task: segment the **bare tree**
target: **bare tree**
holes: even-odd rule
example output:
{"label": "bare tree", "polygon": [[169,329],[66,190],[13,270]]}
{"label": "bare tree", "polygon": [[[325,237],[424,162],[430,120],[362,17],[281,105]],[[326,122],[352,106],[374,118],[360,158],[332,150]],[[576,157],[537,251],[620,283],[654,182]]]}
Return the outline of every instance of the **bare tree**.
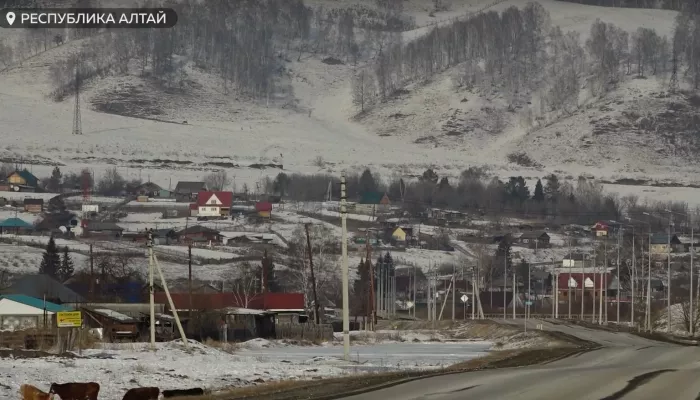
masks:
{"label": "bare tree", "polygon": [[228,176],[226,170],[219,170],[208,175],[204,177],[204,182],[206,183],[208,190],[214,190],[218,191],[223,190],[231,185],[231,180]]}
{"label": "bare tree", "polygon": [[256,297],[260,292],[260,269],[252,264],[245,262],[222,274],[222,279],[233,294],[238,304],[244,308],[248,308],[252,299]]}
{"label": "bare tree", "polygon": [[[316,291],[320,302],[332,301],[337,303],[340,292],[340,278],[338,266],[338,258],[339,248],[337,235],[326,225],[312,225],[309,230],[310,234],[311,246],[314,263],[314,270],[316,281]],[[304,293],[309,310],[313,299],[313,290],[308,263],[308,256],[305,232],[301,226],[295,230],[290,246],[290,266],[288,284],[290,289]]]}
{"label": "bare tree", "polygon": [[97,184],[97,192],[101,194],[109,196],[113,196],[120,195],[123,190],[125,189],[126,181],[119,173],[116,167],[112,167],[114,168],[107,169],[102,177]]}
{"label": "bare tree", "polygon": [[353,103],[360,109],[360,113],[364,113],[366,109],[370,108],[374,103],[376,89],[372,75],[364,69],[362,69],[353,76]]}
{"label": "bare tree", "polygon": [[4,269],[0,269],[0,290],[7,289],[10,285],[10,272],[7,270],[3,268]]}

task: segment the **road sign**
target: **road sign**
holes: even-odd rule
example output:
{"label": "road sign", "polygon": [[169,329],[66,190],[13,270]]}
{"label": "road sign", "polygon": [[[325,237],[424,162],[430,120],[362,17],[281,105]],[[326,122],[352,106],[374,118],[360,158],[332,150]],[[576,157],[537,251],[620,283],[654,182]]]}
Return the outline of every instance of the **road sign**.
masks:
{"label": "road sign", "polygon": [[531,306],[533,304],[531,300],[530,302],[529,300],[525,302],[527,306]]}
{"label": "road sign", "polygon": [[466,303],[468,300],[468,296],[465,294],[463,294],[460,298],[460,300],[464,303]]}
{"label": "road sign", "polygon": [[61,328],[64,327],[82,327],[82,316],[80,311],[72,311],[70,312],[58,312],[56,317],[57,323],[57,327]]}

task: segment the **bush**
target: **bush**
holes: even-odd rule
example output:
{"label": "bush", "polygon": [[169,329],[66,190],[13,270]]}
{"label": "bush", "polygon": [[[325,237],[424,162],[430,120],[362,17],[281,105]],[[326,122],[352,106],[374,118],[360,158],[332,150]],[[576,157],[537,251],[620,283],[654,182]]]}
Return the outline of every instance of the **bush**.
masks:
{"label": "bush", "polygon": [[522,152],[515,152],[507,155],[508,161],[515,164],[526,167],[533,167],[537,168],[543,166],[536,162],[529,157],[526,153]]}

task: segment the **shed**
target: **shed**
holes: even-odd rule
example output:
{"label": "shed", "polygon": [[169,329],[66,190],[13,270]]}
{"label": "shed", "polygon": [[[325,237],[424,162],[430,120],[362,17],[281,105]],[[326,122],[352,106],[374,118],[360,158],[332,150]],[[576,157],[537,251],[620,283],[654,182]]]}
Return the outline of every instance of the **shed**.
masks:
{"label": "shed", "polygon": [[71,311],[71,308],[63,306],[40,299],[25,295],[19,294],[12,294],[0,296],[0,329],[5,330],[20,330],[45,327],[53,327],[55,323],[55,313],[65,311]]}
{"label": "shed", "polygon": [[88,326],[103,328],[103,337],[111,342],[123,339],[135,341],[140,337],[139,328],[139,320],[113,310],[106,308],[84,308],[82,309],[86,316],[85,321]]}
{"label": "shed", "polygon": [[29,198],[25,198],[23,201],[24,211],[31,213],[39,213],[43,212],[44,208],[44,199]]}

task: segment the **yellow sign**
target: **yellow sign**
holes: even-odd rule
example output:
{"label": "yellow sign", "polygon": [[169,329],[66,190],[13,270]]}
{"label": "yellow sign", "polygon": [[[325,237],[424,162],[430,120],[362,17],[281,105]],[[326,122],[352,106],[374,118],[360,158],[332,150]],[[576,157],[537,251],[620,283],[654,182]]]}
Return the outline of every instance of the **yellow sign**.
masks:
{"label": "yellow sign", "polygon": [[80,311],[73,311],[71,312],[58,312],[56,317],[57,321],[57,327],[61,328],[62,327],[82,327],[82,316]]}

